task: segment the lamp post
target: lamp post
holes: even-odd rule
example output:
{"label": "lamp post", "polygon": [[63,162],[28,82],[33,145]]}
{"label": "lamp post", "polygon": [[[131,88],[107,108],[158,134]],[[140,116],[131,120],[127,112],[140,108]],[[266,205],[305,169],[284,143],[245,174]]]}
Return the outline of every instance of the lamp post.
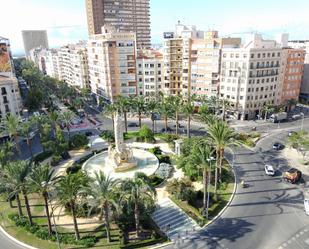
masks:
{"label": "lamp post", "polygon": [[301,131],[303,131],[304,121],[305,116],[304,113],[300,113],[300,114],[302,117],[301,127]]}
{"label": "lamp post", "polygon": [[210,162],[215,161],[215,158],[213,157],[211,157],[206,160],[210,163],[210,169],[208,173],[208,181],[207,186],[208,184],[207,190],[208,188],[207,199],[206,215],[206,219],[208,220],[208,213],[209,205],[210,195],[209,186],[210,188],[211,173],[212,163]]}

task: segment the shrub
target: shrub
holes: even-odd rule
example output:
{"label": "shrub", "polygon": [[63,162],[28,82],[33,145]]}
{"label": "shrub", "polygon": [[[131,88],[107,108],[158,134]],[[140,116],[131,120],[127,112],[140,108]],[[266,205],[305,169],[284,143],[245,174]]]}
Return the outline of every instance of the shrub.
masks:
{"label": "shrub", "polygon": [[153,132],[152,131],[147,125],[143,125],[139,131],[139,138],[138,138],[141,142],[145,142],[152,143],[155,141]]}
{"label": "shrub", "polygon": [[174,196],[178,199],[183,201],[187,201],[191,200],[192,197],[191,196],[195,195],[195,192],[192,183],[189,179],[185,178],[184,178],[180,180],[175,179],[167,184],[167,188],[166,189],[170,194]]}
{"label": "shrub", "polygon": [[36,164],[43,161],[51,156],[52,156],[53,152],[52,154],[52,151],[43,151],[43,152],[38,154],[34,156],[34,161]]}
{"label": "shrub", "polygon": [[56,166],[60,163],[62,159],[61,156],[56,156],[56,155],[52,157],[51,164],[52,166]]}
{"label": "shrub", "polygon": [[160,155],[162,155],[162,149],[161,151],[160,147],[155,147],[148,150],[151,154],[152,153],[157,156]]}
{"label": "shrub", "polygon": [[153,175],[149,176],[149,178],[150,182],[153,187],[156,187],[161,184],[164,180],[164,178],[162,178],[156,175]]}
{"label": "shrub", "polygon": [[162,163],[171,164],[171,161],[169,156],[165,155],[156,155],[158,159],[160,164]]}
{"label": "shrub", "polygon": [[108,142],[114,142],[115,140],[114,134],[113,132],[109,130],[104,130],[106,131],[102,131],[102,134],[101,132],[100,137],[107,141]]}
{"label": "shrub", "polygon": [[88,145],[89,140],[85,134],[77,134],[72,137],[71,138],[69,144],[70,144],[70,148],[73,149],[78,149],[83,148]]}

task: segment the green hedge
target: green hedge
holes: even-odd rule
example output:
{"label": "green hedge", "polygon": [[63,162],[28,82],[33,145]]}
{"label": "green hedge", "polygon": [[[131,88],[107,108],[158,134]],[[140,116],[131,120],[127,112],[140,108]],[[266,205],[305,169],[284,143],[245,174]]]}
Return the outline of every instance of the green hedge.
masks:
{"label": "green hedge", "polygon": [[120,246],[121,249],[133,249],[138,248],[145,247],[157,244],[166,242],[166,238],[160,238],[156,239],[150,239],[142,241],[132,243],[128,243],[130,244]]}
{"label": "green hedge", "polygon": [[[39,239],[53,241],[53,242],[57,241],[57,237],[55,233],[53,232],[50,236],[47,229],[36,224],[32,226],[30,226],[29,222],[27,218],[28,217],[20,217],[16,214],[9,214],[8,217],[17,227],[20,227],[33,234]],[[70,234],[59,234],[59,241],[64,244],[78,245],[83,246],[89,248],[89,247],[93,247],[97,241],[96,237],[91,235],[85,236],[79,240],[78,241],[76,240],[74,235]]]}
{"label": "green hedge", "polygon": [[34,156],[34,159],[33,159],[35,163],[37,163],[41,162],[45,160],[53,155],[52,151],[44,151]]}

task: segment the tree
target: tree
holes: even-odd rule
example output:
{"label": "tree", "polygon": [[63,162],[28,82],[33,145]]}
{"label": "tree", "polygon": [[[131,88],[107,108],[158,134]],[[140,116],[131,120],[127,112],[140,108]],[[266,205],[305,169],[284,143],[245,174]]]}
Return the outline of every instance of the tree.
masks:
{"label": "tree", "polygon": [[29,223],[32,227],[33,223],[27,191],[29,189],[28,180],[28,178],[32,168],[32,163],[31,163],[24,161],[17,161],[15,162],[11,162],[5,169],[4,173],[6,177],[5,180],[7,185],[9,189],[12,189],[11,196],[11,197],[15,196],[16,198],[18,208],[19,216],[23,216],[22,210],[22,206],[21,206],[19,194],[22,194],[24,198],[26,210],[27,212]]}
{"label": "tree", "polygon": [[183,107],[182,111],[186,117],[187,119],[187,137],[190,138],[191,123],[191,119],[194,113],[195,109],[195,108],[192,102],[190,101],[186,103]]}
{"label": "tree", "polygon": [[61,206],[65,206],[69,205],[71,212],[74,225],[75,234],[76,240],[80,240],[80,235],[78,227],[77,218],[77,201],[80,197],[80,193],[84,188],[88,186],[89,179],[88,178],[83,172],[79,172],[75,174],[70,174],[60,178],[56,186],[56,190],[57,196],[58,201]]}
{"label": "tree", "polygon": [[68,134],[68,140],[70,140],[70,128],[71,122],[74,116],[74,113],[73,112],[68,110],[69,111],[62,112],[59,117],[60,122],[63,122],[67,130]]}
{"label": "tree", "polygon": [[228,148],[233,145],[238,145],[241,143],[240,142],[236,140],[236,135],[234,131],[227,124],[227,123],[221,120],[217,120],[212,123],[207,124],[209,125],[208,134],[209,134],[208,139],[210,143],[214,146],[216,153],[216,159],[215,180],[215,195],[217,191],[218,174],[219,172],[219,180],[221,181],[222,162],[224,157],[224,152],[226,148]]}
{"label": "tree", "polygon": [[146,104],[147,113],[151,115],[152,125],[152,132],[155,132],[155,120],[153,114],[154,116],[155,111],[156,111],[158,106],[158,102],[154,99],[153,98],[149,100]]}
{"label": "tree", "polygon": [[9,114],[6,118],[4,122],[4,126],[7,132],[11,139],[13,139],[17,149],[18,153],[22,153],[21,152],[19,144],[20,126],[20,117],[13,114]]}
{"label": "tree", "polygon": [[29,149],[31,160],[33,160],[32,144],[32,140],[33,136],[32,137],[33,127],[33,122],[29,121],[31,120],[26,120],[28,121],[23,122],[21,126],[21,133],[26,139],[27,144]]}
{"label": "tree", "polygon": [[55,111],[53,111],[48,114],[49,121],[50,121],[53,133],[54,137],[55,136],[57,125],[58,120],[59,122],[59,114]]}
{"label": "tree", "polygon": [[142,114],[146,112],[146,104],[144,98],[145,97],[139,96],[133,99],[132,100],[132,106],[133,110],[137,113],[139,121],[139,128],[143,127],[142,126]]}
{"label": "tree", "polygon": [[111,240],[110,227],[110,216],[109,214],[111,207],[117,208],[118,206],[116,202],[116,198],[115,191],[119,181],[113,179],[106,175],[101,171],[99,172],[95,172],[95,176],[92,179],[90,185],[84,190],[90,195],[87,202],[90,207],[90,213],[93,208],[100,208],[101,210],[100,221],[104,216],[106,232],[107,236],[107,241],[109,244]]}
{"label": "tree", "polygon": [[43,198],[44,199],[45,211],[48,223],[48,231],[50,236],[52,233],[52,227],[50,218],[49,203],[49,195],[50,191],[54,188],[57,178],[54,177],[54,170],[50,170],[50,169],[49,165],[40,166],[33,169],[30,175],[30,187],[34,193],[36,193],[40,194]]}
{"label": "tree", "polygon": [[128,132],[127,127],[127,114],[130,110],[131,106],[131,102],[129,98],[122,96],[118,96],[115,103],[119,112],[123,114],[124,116],[125,131],[126,133]]}
{"label": "tree", "polygon": [[133,179],[129,179],[125,180],[122,184],[122,189],[123,193],[122,196],[122,200],[133,203],[134,207],[134,215],[137,237],[140,237],[140,205],[144,203],[148,200],[153,200],[156,195],[156,191],[155,190],[149,182],[143,177],[139,177],[135,176]]}
{"label": "tree", "polygon": [[178,135],[179,125],[179,114],[182,108],[182,100],[181,96],[170,96],[167,98],[169,103],[172,108],[172,110],[175,116],[176,126],[176,135]]}
{"label": "tree", "polygon": [[26,102],[25,104],[29,111],[34,111],[38,110],[42,107],[44,99],[43,96],[42,90],[41,90],[37,88],[31,88],[27,96]]}
{"label": "tree", "polygon": [[4,170],[4,169],[10,160],[11,158],[14,154],[12,151],[13,146],[12,142],[9,141],[5,143],[0,145],[0,169]]}
{"label": "tree", "polygon": [[222,109],[222,120],[225,121],[226,110],[229,108],[230,108],[231,104],[230,101],[226,100],[227,99],[223,99],[219,101],[219,103]]}
{"label": "tree", "polygon": [[298,101],[294,99],[290,99],[286,101],[287,109],[289,111],[291,111],[292,107],[297,105]]}
{"label": "tree", "polygon": [[167,98],[162,98],[159,104],[158,109],[159,112],[162,117],[163,117],[165,126],[165,133],[167,133],[168,122],[168,118],[172,115],[172,112],[171,105]]}
{"label": "tree", "polygon": [[117,111],[117,106],[115,104],[111,104],[107,105],[107,104],[103,106],[103,110],[102,115],[104,117],[110,117],[112,121],[113,131],[115,130],[114,124],[115,114]]}
{"label": "tree", "polygon": [[[206,210],[207,202],[207,194],[208,188],[207,190],[208,182],[209,180],[210,182],[211,170],[210,159],[212,155],[213,151],[213,149],[207,144],[200,144],[197,151],[194,155],[196,165],[200,166],[202,168],[203,174],[203,206],[204,210]],[[208,171],[209,173],[207,177],[207,175]]]}
{"label": "tree", "polygon": [[271,105],[265,105],[264,107],[263,105],[264,116],[264,120],[266,120],[268,116],[268,114],[274,112],[275,110],[275,108]]}

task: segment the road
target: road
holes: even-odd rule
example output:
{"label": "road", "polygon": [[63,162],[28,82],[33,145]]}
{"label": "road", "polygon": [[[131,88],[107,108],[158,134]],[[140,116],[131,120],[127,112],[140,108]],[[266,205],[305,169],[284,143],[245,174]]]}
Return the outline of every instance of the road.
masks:
{"label": "road", "polygon": [[[273,143],[279,141],[284,142],[287,135],[287,131],[292,129],[291,124],[290,126],[273,133],[265,138],[260,142],[255,150],[251,150],[244,148],[238,148],[235,152],[234,168],[237,176],[237,189],[234,197],[230,205],[219,219],[206,228],[192,234],[186,238],[182,238],[167,248],[184,248],[188,249],[207,248],[250,249],[273,249],[277,248],[298,249],[302,249],[309,248],[309,218],[305,215],[303,203],[303,190],[305,184],[292,185],[283,181],[281,175],[284,170],[288,168],[286,160],[282,158],[280,153],[271,149]],[[264,172],[264,161],[275,165],[278,171],[275,177],[266,176]],[[240,187],[239,184],[242,179],[249,185],[247,188]],[[309,131],[309,123],[304,126]],[[294,124],[293,130],[300,127]]]}

